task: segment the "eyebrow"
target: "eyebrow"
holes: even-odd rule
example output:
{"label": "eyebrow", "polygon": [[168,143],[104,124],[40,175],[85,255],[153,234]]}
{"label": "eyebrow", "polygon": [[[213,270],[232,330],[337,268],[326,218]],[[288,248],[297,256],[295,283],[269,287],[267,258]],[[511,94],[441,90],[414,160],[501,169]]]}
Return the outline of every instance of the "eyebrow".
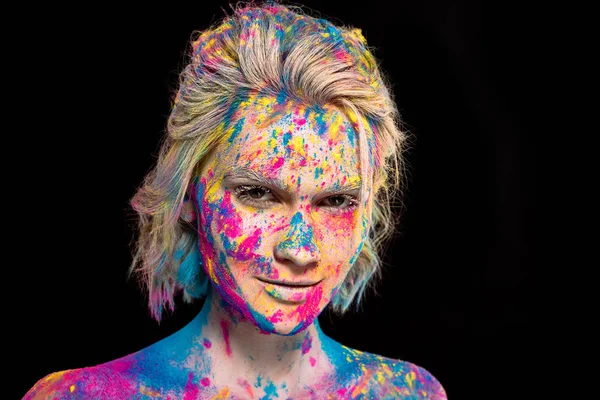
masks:
{"label": "eyebrow", "polygon": [[[266,186],[275,187],[284,193],[288,190],[283,180],[266,177],[256,171],[246,167],[235,167],[224,175],[224,180],[234,180],[245,179],[254,181]],[[349,182],[343,185],[337,185],[323,186],[323,191],[329,193],[340,193],[360,191],[361,185],[360,178],[357,182],[349,183]]]}

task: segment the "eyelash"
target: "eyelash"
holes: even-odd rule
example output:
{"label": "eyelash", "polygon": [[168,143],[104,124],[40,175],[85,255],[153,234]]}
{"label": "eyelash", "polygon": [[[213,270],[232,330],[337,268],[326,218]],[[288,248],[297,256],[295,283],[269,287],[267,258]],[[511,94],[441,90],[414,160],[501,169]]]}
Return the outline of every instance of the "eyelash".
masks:
{"label": "eyelash", "polygon": [[[265,187],[258,185],[243,185],[237,186],[234,190],[237,198],[243,202],[247,203],[254,206],[261,206],[274,200],[260,200],[254,199],[249,196],[249,192],[255,189],[259,189],[263,191],[267,194],[274,196],[273,192],[269,189]],[[333,197],[341,197],[349,201],[349,205],[343,208],[334,206],[325,206],[335,209],[337,213],[351,209],[355,209],[358,205],[358,200],[355,196],[348,194],[342,193],[340,194],[334,195],[327,198],[326,199]]]}

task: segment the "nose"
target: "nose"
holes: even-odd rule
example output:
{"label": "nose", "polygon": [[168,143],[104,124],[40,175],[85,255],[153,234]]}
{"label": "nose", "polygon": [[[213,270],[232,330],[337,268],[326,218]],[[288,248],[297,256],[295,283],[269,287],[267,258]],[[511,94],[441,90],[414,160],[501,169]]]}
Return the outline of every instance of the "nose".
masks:
{"label": "nose", "polygon": [[320,253],[319,249],[316,245],[312,226],[306,220],[301,212],[296,212],[291,219],[289,228],[281,240],[277,245],[275,251],[275,257],[281,260],[289,260],[299,267],[305,267],[317,263],[320,259]]}

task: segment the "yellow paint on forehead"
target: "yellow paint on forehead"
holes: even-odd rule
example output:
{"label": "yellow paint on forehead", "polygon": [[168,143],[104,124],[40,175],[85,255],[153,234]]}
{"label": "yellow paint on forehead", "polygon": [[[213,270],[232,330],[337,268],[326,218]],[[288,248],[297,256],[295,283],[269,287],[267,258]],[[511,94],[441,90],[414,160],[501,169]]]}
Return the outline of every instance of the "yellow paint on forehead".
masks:
{"label": "yellow paint on forehead", "polygon": [[291,142],[291,147],[294,151],[303,156],[305,156],[304,145],[304,139],[303,137],[298,135],[299,136],[294,136]]}

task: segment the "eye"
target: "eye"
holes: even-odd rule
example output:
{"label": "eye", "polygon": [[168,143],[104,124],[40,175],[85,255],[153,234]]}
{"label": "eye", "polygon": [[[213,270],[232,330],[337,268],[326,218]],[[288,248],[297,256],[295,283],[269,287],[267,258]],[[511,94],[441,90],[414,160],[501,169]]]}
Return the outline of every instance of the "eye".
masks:
{"label": "eye", "polygon": [[260,205],[265,204],[276,200],[271,190],[262,186],[258,185],[241,185],[234,189],[236,196],[239,200],[250,205]]}
{"label": "eye", "polygon": [[355,196],[348,194],[340,194],[325,198],[321,204],[325,207],[331,207],[335,209],[342,210],[351,209],[355,208],[358,204],[357,198]]}

